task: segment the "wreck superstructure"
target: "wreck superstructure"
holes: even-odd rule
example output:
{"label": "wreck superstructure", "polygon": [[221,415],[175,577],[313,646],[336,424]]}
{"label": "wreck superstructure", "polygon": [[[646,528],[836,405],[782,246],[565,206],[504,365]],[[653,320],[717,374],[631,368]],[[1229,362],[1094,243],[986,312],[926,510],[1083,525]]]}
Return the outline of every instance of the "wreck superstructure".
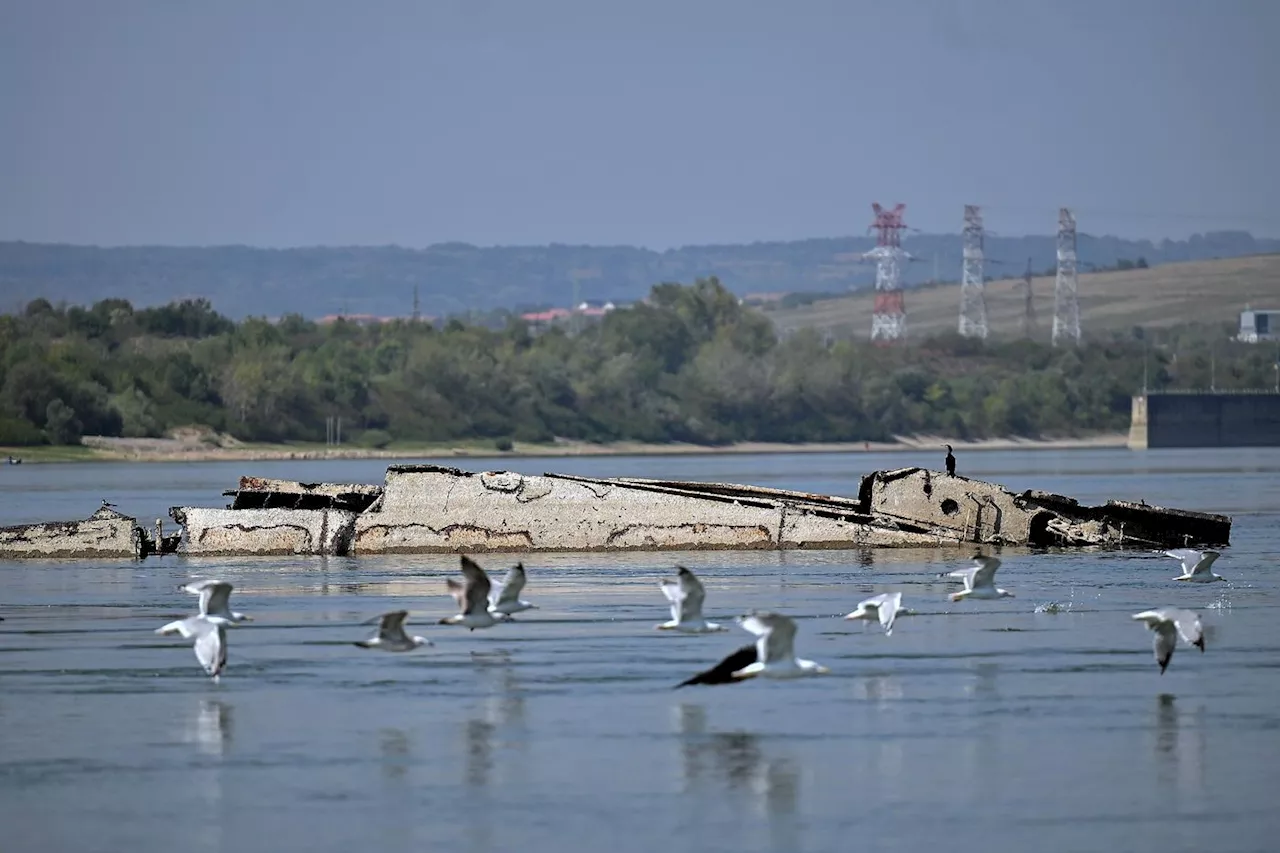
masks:
{"label": "wreck superstructure", "polygon": [[[1082,506],[1071,498],[1031,489],[1016,495],[999,485],[918,468],[875,472],[863,477],[855,499],[746,485],[624,478],[594,478],[560,474],[526,475],[510,472],[471,472],[435,465],[390,466],[383,485],[311,483],[242,476],[237,488],[223,493],[232,501],[222,508],[185,506],[169,510],[182,534],[152,536],[136,526],[127,548],[119,536],[117,557],[173,552],[194,556],[323,555],[353,556],[385,554],[581,551],[792,549],[857,549],[891,547],[956,547],[964,545],[1081,546],[1155,548],[1227,544],[1232,520],[1225,516],[1112,500],[1101,506]],[[73,555],[75,546],[41,554],[41,547],[8,545],[31,541],[33,526],[0,529],[0,557]]]}

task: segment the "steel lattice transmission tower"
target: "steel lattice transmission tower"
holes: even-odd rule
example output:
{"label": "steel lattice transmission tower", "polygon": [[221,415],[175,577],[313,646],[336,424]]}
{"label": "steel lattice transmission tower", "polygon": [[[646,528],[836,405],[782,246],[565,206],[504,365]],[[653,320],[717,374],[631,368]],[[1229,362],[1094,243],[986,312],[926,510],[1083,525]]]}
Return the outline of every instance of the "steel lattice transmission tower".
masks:
{"label": "steel lattice transmission tower", "polygon": [[1056,346],[1064,338],[1078,344],[1080,337],[1077,267],[1077,234],[1075,217],[1068,208],[1060,208],[1057,238],[1057,272],[1055,286],[1055,307],[1052,331],[1052,344]]}
{"label": "steel lattice transmission tower", "polygon": [[984,279],[984,231],[981,213],[978,206],[966,205],[964,209],[963,256],[959,326],[959,335],[985,339],[988,334]]}
{"label": "steel lattice transmission tower", "polygon": [[871,340],[891,341],[903,339],[906,334],[906,316],[902,288],[902,266],[910,257],[901,247],[901,231],[907,227],[902,219],[906,204],[898,204],[891,210],[886,210],[874,202],[872,206],[876,218],[869,230],[877,231],[877,247],[863,255],[864,260],[874,260],[877,264],[875,285],[876,293],[873,314]]}
{"label": "steel lattice transmission tower", "polygon": [[1022,333],[1024,338],[1030,338],[1036,326],[1036,318],[1033,297],[1032,281],[1033,277],[1032,270],[1032,258],[1028,258],[1023,280],[1024,302],[1024,307],[1022,321]]}

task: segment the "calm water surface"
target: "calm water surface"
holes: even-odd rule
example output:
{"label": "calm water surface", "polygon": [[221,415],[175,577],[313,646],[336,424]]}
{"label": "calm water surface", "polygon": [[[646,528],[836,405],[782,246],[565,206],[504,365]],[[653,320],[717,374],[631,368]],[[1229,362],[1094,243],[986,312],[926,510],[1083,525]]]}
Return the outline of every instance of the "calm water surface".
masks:
{"label": "calm water surface", "polygon": [[[1234,515],[1232,545],[1214,567],[1229,584],[1175,585],[1176,562],[1144,552],[1005,553],[999,581],[1016,599],[950,604],[938,573],[966,563],[955,551],[901,551],[504,556],[480,559],[497,573],[522,556],[531,577],[524,597],[540,605],[511,624],[473,633],[432,623],[452,610],[442,579],[456,570],[456,557],[0,562],[0,851],[50,851],[455,849],[466,851],[843,850],[847,849],[1260,851],[1280,849],[1280,556],[1280,451],[1105,451],[963,452],[961,473],[1098,501],[1117,496]],[[382,481],[384,461],[259,463],[30,465],[0,469],[0,524],[86,516],[105,496],[142,520],[164,515],[173,504],[219,505],[240,473],[313,480]],[[798,651],[833,668],[825,679],[674,690],[670,686],[750,639],[746,633],[674,637],[651,629],[668,615],[656,583],[678,561],[696,569],[708,587],[708,614],[728,620],[749,607],[775,607],[799,618]],[[942,461],[876,454],[456,461],[462,467],[733,481],[851,495],[866,470]],[[257,621],[231,629],[229,668],[218,686],[203,676],[188,645],[151,632],[195,605],[175,584],[212,574],[237,584],[233,602]],[[1148,632],[1128,615],[1164,603],[1199,608],[1209,631],[1207,653],[1180,647],[1164,677],[1157,673]],[[436,645],[404,656],[367,652],[349,645],[371,630],[356,623],[400,606]],[[866,594],[899,589],[916,615],[900,619],[893,636],[839,619]]]}

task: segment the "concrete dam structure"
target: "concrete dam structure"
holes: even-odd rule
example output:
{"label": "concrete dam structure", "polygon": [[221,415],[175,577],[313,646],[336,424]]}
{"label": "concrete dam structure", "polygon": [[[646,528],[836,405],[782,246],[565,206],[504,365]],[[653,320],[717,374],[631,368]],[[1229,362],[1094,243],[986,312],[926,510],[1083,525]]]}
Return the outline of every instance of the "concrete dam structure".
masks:
{"label": "concrete dam structure", "polygon": [[1155,392],[1133,397],[1129,445],[1133,449],[1234,447],[1280,447],[1280,393],[1258,391],[1254,392]]}

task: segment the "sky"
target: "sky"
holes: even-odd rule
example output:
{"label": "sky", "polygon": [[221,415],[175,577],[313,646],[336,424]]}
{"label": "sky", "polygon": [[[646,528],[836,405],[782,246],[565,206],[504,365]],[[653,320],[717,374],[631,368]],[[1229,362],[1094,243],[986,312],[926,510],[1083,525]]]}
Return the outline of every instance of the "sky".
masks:
{"label": "sky", "polygon": [[1052,234],[1060,206],[1073,208],[1081,232],[1153,239],[1234,228],[1280,237],[1280,4],[1271,0],[904,0],[867,3],[856,0],[361,0],[0,0],[0,239],[111,245],[397,245],[628,244],[661,250],[682,245],[804,239],[866,233],[873,202],[906,204],[906,223],[928,233],[959,232],[964,204],[982,204],[987,229],[998,234]]}

